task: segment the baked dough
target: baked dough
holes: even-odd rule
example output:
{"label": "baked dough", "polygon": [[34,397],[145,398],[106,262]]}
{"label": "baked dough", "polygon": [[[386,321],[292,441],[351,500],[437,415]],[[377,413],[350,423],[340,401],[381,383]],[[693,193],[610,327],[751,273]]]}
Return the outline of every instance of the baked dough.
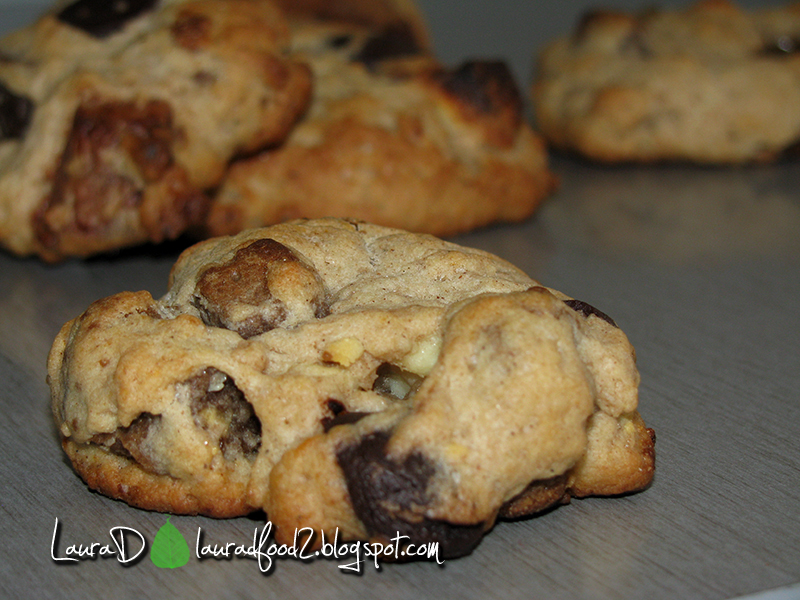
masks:
{"label": "baked dough", "polygon": [[0,39],[0,245],[19,255],[36,254],[51,262],[70,256],[84,256],[128,246],[171,239],[205,222],[209,200],[204,190],[220,183],[231,157],[281,141],[309,102],[311,87],[309,68],[285,56],[289,41],[288,25],[282,11],[265,0],[131,0],[124,2],[77,1],[59,4],[33,24]]}
{"label": "baked dough", "polygon": [[441,236],[451,235],[499,221],[513,222],[526,219],[553,190],[556,180],[549,168],[545,145],[525,120],[521,94],[507,66],[502,61],[472,60],[448,69],[435,60],[406,22],[393,23],[380,29],[333,21],[295,20],[292,29],[292,56],[308,64],[315,78],[312,105],[283,144],[233,164],[215,198],[208,222],[211,235],[225,235],[294,218],[342,217]]}
{"label": "baked dough", "polygon": [[646,488],[654,473],[654,437],[637,412],[639,376],[632,347],[611,318],[589,305],[544,287],[499,257],[430,237],[353,221],[324,219],[298,221],[202,242],[186,250],[174,266],[167,295],[155,301],[148,292],[124,292],[99,301],[60,330],[47,362],[54,417],[67,455],[91,488],[144,509],[230,518],[263,508],[276,528],[276,539],[290,543],[296,527],[307,527],[352,539],[379,540],[407,534],[413,542],[437,541],[445,558],[468,553],[497,519],[527,516],[574,497],[621,494]]}
{"label": "baked dough", "polygon": [[573,33],[556,40],[542,51],[532,92],[538,126],[553,146],[604,162],[687,161],[708,164],[737,164],[775,160],[794,147],[800,138],[800,53],[800,3],[746,12],[727,0],[703,0],[681,10],[667,9],[633,13],[598,11],[586,14]]}

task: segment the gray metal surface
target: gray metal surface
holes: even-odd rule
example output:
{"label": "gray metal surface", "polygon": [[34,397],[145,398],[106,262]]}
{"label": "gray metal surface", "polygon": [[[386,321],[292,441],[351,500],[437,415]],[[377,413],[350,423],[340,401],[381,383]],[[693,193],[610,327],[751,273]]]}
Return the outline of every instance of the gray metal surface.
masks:
{"label": "gray metal surface", "polygon": [[[150,545],[168,517],[135,509],[89,492],[64,459],[51,418],[45,372],[46,355],[59,327],[95,300],[119,291],[145,289],[162,295],[177,249],[147,250],[53,266],[0,254],[0,540],[0,597],[237,598],[423,598],[428,597],[529,599],[616,598],[731,598],[743,596],[773,600],[800,597],[800,309],[800,165],[791,163],[731,170],[687,167],[600,167],[557,156],[553,164],[563,181],[560,189],[533,219],[520,225],[494,227],[454,239],[502,255],[545,284],[590,303],[614,317],[635,345],[642,377],[640,412],[657,433],[657,473],[651,489],[632,497],[580,500],[534,519],[498,525],[471,556],[437,565],[429,561],[364,569],[360,578],[337,568],[353,559],[279,560],[267,575],[255,560],[198,559],[193,552],[200,531],[203,543],[249,545],[265,520],[170,517],[194,555],[179,569],[159,569],[146,557],[125,565],[115,557],[66,563],[69,546],[113,543],[109,530],[121,526],[140,533]],[[423,2],[443,56],[448,60],[491,55],[508,58],[522,78],[537,45],[571,24],[586,3],[437,3]],[[7,29],[36,14],[34,5],[0,8],[0,26]],[[135,535],[129,531],[129,549],[136,550]]]}

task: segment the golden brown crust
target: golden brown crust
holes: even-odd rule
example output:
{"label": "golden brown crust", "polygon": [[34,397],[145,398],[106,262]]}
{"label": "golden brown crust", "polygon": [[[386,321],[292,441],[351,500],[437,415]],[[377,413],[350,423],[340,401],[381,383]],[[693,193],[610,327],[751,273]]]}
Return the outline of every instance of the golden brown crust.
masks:
{"label": "golden brown crust", "polygon": [[214,482],[213,479],[198,482],[193,486],[167,475],[160,475],[145,471],[135,461],[113,454],[94,444],[78,444],[68,439],[62,439],[62,446],[77,472],[90,488],[100,493],[142,509],[179,514],[199,514],[219,518],[227,518],[246,515],[254,511],[254,507],[248,505],[246,501],[246,486],[242,484],[236,485],[227,480]]}
{"label": "golden brown crust", "polygon": [[364,56],[374,33],[350,26],[300,23],[293,30],[295,56],[307,61],[314,73],[315,95],[309,111],[282,145],[233,164],[214,200],[207,224],[212,235],[224,235],[293,218],[317,218],[327,216],[361,219],[380,225],[443,236],[455,234],[498,221],[515,222],[529,217],[557,183],[549,169],[544,144],[523,119],[521,96],[505,64],[494,61],[469,61],[455,68],[445,68],[423,52]]}
{"label": "golden brown crust", "polygon": [[524,491],[501,507],[499,517],[503,519],[516,519],[530,516],[543,511],[556,505],[569,502],[570,496],[568,492],[568,478],[566,474],[549,479],[533,481]]}
{"label": "golden brown crust", "polygon": [[594,414],[589,424],[589,442],[586,454],[571,471],[569,485],[571,494],[575,497],[617,495],[641,490],[649,486],[654,476],[655,464],[655,433],[653,429],[646,428],[641,416],[636,412],[631,415],[624,415],[618,419],[613,419],[602,413]]}
{"label": "golden brown crust", "polygon": [[[547,172],[534,172],[519,168],[500,160],[489,159],[477,175],[468,165],[457,165],[423,135],[418,118],[409,116],[400,120],[397,131],[393,132],[349,120],[324,125],[323,143],[316,147],[288,146],[233,165],[211,210],[208,223],[211,233],[221,235],[291,219],[324,217],[357,218],[382,225],[442,236],[449,236],[497,221],[515,222],[528,218],[555,186],[555,178]],[[537,140],[522,133],[519,151],[527,147],[535,155],[544,148]]]}

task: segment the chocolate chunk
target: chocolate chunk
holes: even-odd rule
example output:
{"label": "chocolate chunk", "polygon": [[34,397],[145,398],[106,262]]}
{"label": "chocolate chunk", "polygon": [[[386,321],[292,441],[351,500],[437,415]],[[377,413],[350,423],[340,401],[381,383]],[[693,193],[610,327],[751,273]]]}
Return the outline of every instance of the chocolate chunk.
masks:
{"label": "chocolate chunk", "polygon": [[333,399],[329,399],[326,401],[326,405],[333,415],[336,416],[346,411],[345,405],[341,402],[337,400]]}
{"label": "chocolate chunk", "polygon": [[11,139],[23,139],[33,114],[34,108],[33,102],[27,97],[15,94],[0,82],[0,140]]}
{"label": "chocolate chunk", "polygon": [[378,34],[369,38],[360,51],[353,57],[353,61],[362,63],[370,69],[375,67],[380,61],[411,56],[421,53],[413,33],[406,23],[396,23],[385,28]]}
{"label": "chocolate chunk", "polygon": [[349,424],[355,424],[363,418],[373,413],[354,411],[352,412],[344,412],[332,417],[324,417],[321,421],[325,433],[329,432],[335,426]]}
{"label": "chocolate chunk", "polygon": [[111,453],[136,462],[146,471],[157,473],[162,472],[156,465],[157,461],[149,453],[146,442],[149,436],[160,427],[161,416],[148,413],[142,413],[127,427],[120,427],[113,433],[101,433],[93,436],[89,442],[103,447]]}
{"label": "chocolate chunk", "polygon": [[130,21],[152,9],[156,6],[159,0],[77,0],[60,11],[56,16],[60,21],[79,29],[97,38],[103,38],[119,31]]}
{"label": "chocolate chunk", "polygon": [[127,427],[119,427],[115,435],[116,439],[108,449],[113,453],[133,460],[146,471],[158,474],[164,474],[164,469],[160,467],[158,457],[152,455],[147,441],[149,437],[157,433],[161,424],[161,416],[148,413],[142,413]]}
{"label": "chocolate chunk", "polygon": [[569,300],[565,300],[564,303],[574,310],[581,313],[587,318],[591,315],[594,315],[602,319],[614,327],[618,327],[612,318],[587,303],[574,299]]}
{"label": "chocolate chunk", "polygon": [[330,37],[327,41],[327,46],[333,49],[341,49],[349,45],[353,40],[353,36],[348,34],[339,34]]}
{"label": "chocolate chunk", "polygon": [[424,511],[431,501],[428,484],[436,469],[430,460],[418,453],[413,453],[397,464],[386,456],[385,449],[390,434],[384,432],[377,432],[364,437],[359,443],[341,448],[337,453],[337,460],[343,471],[354,511],[366,528],[370,536],[391,539],[398,535],[408,536],[410,542],[416,544],[439,542],[440,555],[444,558],[452,558],[465,555],[472,551],[481,539],[485,528],[483,523],[472,525],[458,525],[440,520],[433,520],[424,516]]}
{"label": "chocolate chunk", "polygon": [[[329,314],[321,282],[314,269],[305,264],[287,247],[274,240],[268,238],[258,240],[239,250],[228,263],[208,268],[198,281],[192,303],[199,311],[202,319],[207,325],[231,329],[246,339],[284,325],[294,317],[302,317],[293,313],[304,311],[317,319]],[[289,293],[297,297],[291,299],[277,298],[269,286],[283,276],[291,281],[292,287]]]}
{"label": "chocolate chunk", "polygon": [[[178,134],[173,126],[171,108],[165,101],[151,100],[141,104],[130,102],[87,103],[77,109],[65,148],[54,176],[51,194],[46,197],[34,214],[33,225],[38,239],[44,247],[53,248],[74,238],[90,244],[123,213],[129,215],[139,210],[145,187],[160,182],[172,195],[165,204],[159,221],[146,231],[150,239],[157,242],[176,237],[205,218],[209,199],[190,183],[183,168],[175,162],[172,153],[172,144]],[[68,206],[71,220],[65,219],[65,212],[60,206]],[[134,170],[119,165],[134,165]]]}
{"label": "chocolate chunk", "polygon": [[209,367],[187,382],[190,389],[190,408],[195,424],[205,430],[216,440],[226,460],[233,460],[242,455],[251,459],[256,454],[261,444],[261,424],[254,412],[252,405],[248,402],[231,377],[215,368]]}
{"label": "chocolate chunk", "polygon": [[482,114],[491,114],[511,109],[514,114],[521,114],[523,105],[521,96],[517,85],[507,65],[502,61],[469,61],[464,63],[456,69],[441,72],[436,78],[445,91]]}
{"label": "chocolate chunk", "polygon": [[606,18],[609,13],[608,11],[601,9],[591,9],[583,13],[582,13],[575,28],[573,36],[576,41],[581,41],[586,38],[589,33],[596,23],[600,22]]}
{"label": "chocolate chunk", "polygon": [[334,427],[338,425],[355,423],[371,413],[354,411],[355,412],[348,412],[344,404],[338,400],[332,399],[328,399],[326,403],[328,409],[333,415],[321,418],[321,422],[324,432],[328,432]]}

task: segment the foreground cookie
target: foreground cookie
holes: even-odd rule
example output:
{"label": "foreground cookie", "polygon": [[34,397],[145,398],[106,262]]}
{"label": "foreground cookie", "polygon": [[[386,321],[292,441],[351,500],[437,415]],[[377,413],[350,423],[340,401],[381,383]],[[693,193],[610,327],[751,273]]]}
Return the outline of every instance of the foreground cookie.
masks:
{"label": "foreground cookie", "polygon": [[209,229],[213,235],[231,234],[247,228],[273,224],[289,218],[351,217],[389,226],[446,236],[497,221],[518,221],[530,216],[555,185],[542,140],[530,129],[523,116],[521,96],[506,65],[495,61],[471,61],[449,70],[433,59],[411,23],[397,21],[380,29],[342,22],[304,19],[292,23],[292,56],[310,65],[314,78],[314,97],[310,108],[284,144],[233,165],[216,195],[209,219]]}
{"label": "foreground cookie", "polygon": [[379,540],[401,533],[415,542],[437,541],[445,557],[468,553],[497,519],[527,516],[574,497],[618,494],[643,489],[652,480],[654,465],[654,437],[637,413],[638,374],[630,342],[609,317],[584,303],[539,285],[513,266],[492,255],[421,235],[355,222],[327,219],[295,222],[203,242],[187,250],[174,266],[168,293],[157,302],[147,292],[123,293],[99,301],[61,330],[51,350],[48,368],[55,417],[67,455],[90,487],[144,509],[228,517],[264,508],[276,528],[278,541],[291,541],[296,527],[311,527],[347,538]]}
{"label": "foreground cookie", "polygon": [[209,205],[203,190],[218,184],[231,157],[280,141],[306,106],[311,91],[308,68],[285,56],[289,30],[282,12],[267,0],[137,0],[125,2],[76,1],[58,6],[31,26],[0,39],[0,232],[0,244],[18,254],[37,254],[48,260],[87,255],[149,241],[156,242],[175,237],[204,221]]}
{"label": "foreground cookie", "polygon": [[800,36],[800,10],[797,5],[746,13],[725,0],[706,0],[681,11],[650,11],[635,15],[602,11],[586,15],[574,33],[553,43],[541,54],[533,95],[538,126],[553,145],[603,162],[684,160],[702,163],[738,163],[774,160],[800,140],[800,60],[797,53]]}

